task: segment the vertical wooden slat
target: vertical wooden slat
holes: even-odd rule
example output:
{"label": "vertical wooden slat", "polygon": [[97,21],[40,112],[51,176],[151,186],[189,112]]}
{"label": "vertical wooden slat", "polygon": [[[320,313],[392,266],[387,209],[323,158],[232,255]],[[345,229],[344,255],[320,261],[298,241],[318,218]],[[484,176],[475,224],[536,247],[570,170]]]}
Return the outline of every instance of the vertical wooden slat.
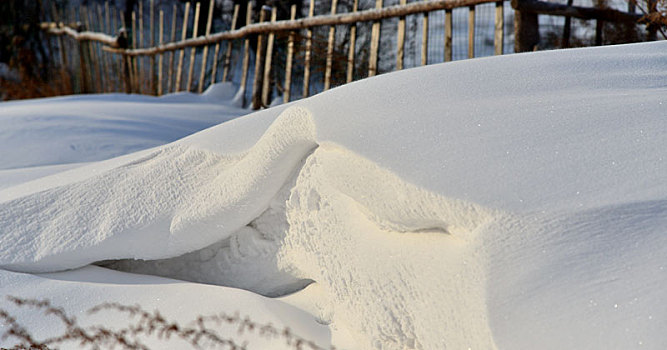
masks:
{"label": "vertical wooden slat", "polygon": [[452,11],[452,9],[445,10],[445,32],[444,55],[444,59],[446,63],[452,61],[452,33],[453,29],[452,18]]}
{"label": "vertical wooden slat", "polygon": [[[68,91],[70,90],[71,86],[66,86],[69,85],[66,81],[67,80],[67,68],[68,64],[66,52],[62,36],[58,35],[57,38],[60,60],[60,78],[62,83],[66,85],[65,90]],[[52,16],[54,21],[60,26],[60,17],[55,2],[52,2],[51,5]]]}
{"label": "vertical wooden slat", "polygon": [[[229,40],[226,47],[224,63],[222,81],[225,82],[228,80],[229,75],[229,71],[231,63],[231,57],[233,46],[233,41]],[[231,27],[232,31],[236,29],[237,21],[240,8],[239,4],[234,5],[234,9]]]}
{"label": "vertical wooden slat", "polygon": [[[179,55],[174,90],[172,91],[177,92],[181,90],[181,80],[183,64],[185,49],[181,49]],[[190,7],[190,3],[186,1],[184,12],[184,17],[183,21],[182,30],[181,41],[185,40],[187,36],[187,31],[188,19]]]}
{"label": "vertical wooden slat", "polygon": [[[306,41],[304,70],[303,92],[302,97],[304,98],[308,97],[310,92],[310,70],[311,58],[312,44],[313,30],[310,28],[308,28],[306,34]],[[309,7],[309,12],[308,16],[313,18],[314,12],[314,0],[310,0]]]}
{"label": "vertical wooden slat", "polygon": [[[97,50],[96,49],[97,43],[92,41],[88,42],[89,57],[91,84],[91,90],[94,85],[94,92],[98,93],[102,92],[102,81]],[[81,15],[85,24],[87,30],[95,31],[92,18],[92,9],[82,5],[81,10]]]}
{"label": "vertical wooden slat", "polygon": [[[80,87],[82,93],[91,93],[91,86],[89,82],[89,76],[91,75],[89,69],[89,62],[87,58],[89,58],[89,51],[88,49],[89,41],[77,41],[78,45],[80,68],[81,83]],[[79,7],[79,17],[81,21],[79,27],[83,30],[88,29],[85,27],[84,20],[85,7]]]}
{"label": "vertical wooden slat", "polygon": [[[117,78],[118,76],[115,71],[113,61],[114,55],[110,53],[106,53],[107,63],[108,75],[110,79],[109,92],[113,92],[118,91],[117,84]],[[114,36],[116,34],[111,24],[111,15],[110,11],[109,0],[105,1],[103,15],[104,13],[105,32],[110,35]]]}
{"label": "vertical wooden slat", "polygon": [[[173,79],[174,71],[173,67],[174,63],[174,57],[177,52],[173,50],[169,52],[169,59],[167,69],[168,67],[167,74],[168,74],[167,81],[168,79],[167,88],[167,92],[173,91]],[[177,16],[177,5],[173,3],[172,12],[171,30],[170,37],[170,42],[174,42],[176,38]]]}
{"label": "vertical wooden slat", "polygon": [[[101,50],[101,45],[97,47],[99,47],[99,56],[101,67],[101,74],[104,84],[101,92],[111,92],[112,83],[111,80],[111,71],[110,67],[108,63],[109,54]],[[104,24],[104,18],[103,14],[102,5],[97,4],[96,8],[97,12],[93,15],[93,19],[95,14],[97,19],[99,31],[101,32],[108,33],[108,31]]]}
{"label": "vertical wooden slat", "polygon": [[[149,5],[150,6],[149,13],[149,25],[148,32],[150,36],[150,46],[153,47],[155,46],[155,25],[154,21],[155,15],[155,0],[150,0]],[[149,61],[150,67],[150,95],[157,95],[157,86],[156,68],[155,70],[156,59],[155,55],[150,55]]]}
{"label": "vertical wooden slat", "polygon": [[[372,26],[371,39],[370,53],[369,64],[369,71],[368,76],[371,77],[377,75],[378,54],[380,37],[381,23],[380,21],[374,21]],[[383,0],[376,0],[376,9],[381,9],[383,5]]]}
{"label": "vertical wooden slat", "polygon": [[[188,77],[187,82],[187,91],[192,91],[192,79],[194,71],[195,62],[196,56],[196,47],[192,47],[191,50],[189,65]],[[193,33],[192,38],[196,38],[197,36],[200,8],[201,3],[197,2],[195,7],[195,11],[193,29]]]}
{"label": "vertical wooden slat", "polygon": [[[125,55],[121,55],[120,62],[120,70],[123,77],[124,82],[125,92],[129,94],[132,93],[132,66],[131,61],[129,56]],[[129,42],[130,40],[128,32],[127,34],[125,18],[120,10],[118,13],[120,19],[120,23],[123,29],[123,33],[126,37],[126,41]],[[114,12],[114,18],[117,11],[112,11]],[[115,9],[115,7],[112,8]]]}
{"label": "vertical wooden slat", "polygon": [[[271,90],[271,70],[273,51],[273,47],[275,35],[274,32],[271,32],[268,37],[266,53],[266,56],[264,64],[264,72],[262,92],[262,104],[265,106],[269,106],[270,102],[269,100],[271,93],[270,88]],[[273,7],[271,15],[271,22],[275,22],[277,17],[277,7]]]}
{"label": "vertical wooden slat", "polygon": [[[204,46],[202,59],[201,70],[199,79],[198,92],[203,93],[204,79],[207,66],[208,45]],[[214,7],[214,0],[210,0],[209,10],[207,19],[206,30],[205,35],[208,36],[210,34]],[[211,79],[211,83],[214,81]]]}
{"label": "vertical wooden slat", "polygon": [[[143,11],[143,0],[138,0],[138,31],[139,47],[144,48],[145,46],[144,40]],[[145,80],[144,68],[142,62],[143,56],[138,56],[134,58],[137,62],[137,80],[139,92],[143,94],[145,90],[144,86]]]}
{"label": "vertical wooden slat", "polygon": [[[163,94],[163,58],[164,54],[160,53],[158,58],[157,87],[157,95],[160,96]],[[163,45],[163,38],[164,14],[163,10],[159,10],[159,24],[158,41],[159,45]]]}
{"label": "vertical wooden slat", "polygon": [[[288,39],[288,48],[286,61],[285,76],[284,90],[283,97],[283,102],[287,104],[290,100],[291,88],[291,80],[293,59],[294,49],[294,39],[295,35],[294,31],[290,31]],[[295,20],[296,16],[297,6],[298,5],[294,4],[291,7],[290,20]]]}
{"label": "vertical wooden slat", "polygon": [[[242,104],[245,108],[246,102],[246,98],[245,96],[247,88],[247,84],[249,65],[249,58],[250,40],[248,36],[244,41],[244,52],[242,70],[242,74],[240,90],[242,94]],[[246,25],[250,25],[252,22],[252,2],[249,1],[247,5],[246,18]]]}
{"label": "vertical wooden slat", "polygon": [[[257,39],[257,43],[255,59],[255,64],[253,84],[252,91],[252,107],[255,111],[261,107],[261,101],[260,80],[262,76],[262,63],[264,40],[263,35],[264,34],[260,33]],[[265,19],[265,9],[261,7],[260,14],[259,23],[263,23]]]}
{"label": "vertical wooden slat", "polygon": [[421,65],[423,66],[428,64],[428,45],[429,23],[429,13],[427,12],[423,14],[422,36],[421,55]]}
{"label": "vertical wooden slat", "polygon": [[[138,61],[137,57],[133,56],[128,56],[132,63],[132,75],[131,73],[132,81],[132,91],[135,93],[139,93],[138,84],[138,65],[137,61]],[[133,10],[131,15],[132,21],[132,48],[135,49],[137,48],[137,38],[136,23],[137,21],[136,16],[136,12]]]}
{"label": "vertical wooden slat", "polygon": [[[351,25],[350,32],[350,38],[348,51],[347,74],[346,83],[350,83],[353,79],[354,73],[354,68],[355,64],[354,64],[356,45],[356,23]],[[352,12],[357,12],[358,6],[358,0],[354,0]]]}
{"label": "vertical wooden slat", "polygon": [[469,7],[468,31],[468,58],[474,58],[474,54],[475,42],[474,43],[475,35],[475,7],[474,5]]}
{"label": "vertical wooden slat", "polygon": [[[396,70],[402,70],[404,65],[404,56],[405,36],[406,16],[400,16],[399,19],[397,34],[397,55]],[[400,0],[400,5],[406,5],[406,0]]]}
{"label": "vertical wooden slat", "polygon": [[[333,24],[329,29],[328,43],[327,50],[326,63],[325,70],[324,87],[324,91],[328,90],[331,85],[331,78],[333,59],[333,53],[335,38],[335,27]],[[331,11],[331,15],[335,15],[337,8],[337,0],[332,0]]]}
{"label": "vertical wooden slat", "polygon": [[494,47],[494,55],[502,55],[503,51],[504,23],[504,5],[503,1],[497,1],[495,5],[495,24]]}
{"label": "vertical wooden slat", "polygon": [[220,42],[219,42],[215,45],[212,64],[210,81],[210,85],[215,84],[217,81],[218,61],[219,54],[220,50]]}

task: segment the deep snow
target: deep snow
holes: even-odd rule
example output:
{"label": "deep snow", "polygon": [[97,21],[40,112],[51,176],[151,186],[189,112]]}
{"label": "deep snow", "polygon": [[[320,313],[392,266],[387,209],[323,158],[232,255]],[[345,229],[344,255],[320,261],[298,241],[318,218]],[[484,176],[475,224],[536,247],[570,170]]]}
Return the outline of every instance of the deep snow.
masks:
{"label": "deep snow", "polygon": [[[665,113],[667,82],[665,43],[644,44],[512,55],[411,69],[353,83],[289,105],[276,107],[223,123],[167,145],[100,162],[92,162],[20,184],[16,173],[4,173],[13,185],[0,190],[0,263],[4,280],[16,279],[26,286],[61,283],[8,271],[51,272],[82,267],[96,262],[112,268],[240,288],[273,297],[308,287],[289,298],[265,299],[268,306],[290,303],[314,315],[302,319],[304,334],[321,342],[363,349],[564,349],[667,348],[664,289],[667,284],[664,259],[667,254],[667,147]],[[141,293],[117,296],[131,303],[173,291],[140,287]],[[202,109],[202,103],[182,103],[183,108],[206,119],[215,111]],[[102,300],[84,298],[85,281],[67,285],[90,305]],[[12,282],[0,284],[0,294],[22,293]],[[50,164],[31,159],[31,150],[20,158],[31,165]],[[86,278],[72,277],[82,281],[105,269],[86,267]],[[219,288],[178,282],[189,288]],[[324,338],[316,321],[328,325]],[[208,304],[199,299],[191,302],[202,309]],[[243,312],[252,301],[235,305]],[[164,302],[149,304],[170,309]]]}

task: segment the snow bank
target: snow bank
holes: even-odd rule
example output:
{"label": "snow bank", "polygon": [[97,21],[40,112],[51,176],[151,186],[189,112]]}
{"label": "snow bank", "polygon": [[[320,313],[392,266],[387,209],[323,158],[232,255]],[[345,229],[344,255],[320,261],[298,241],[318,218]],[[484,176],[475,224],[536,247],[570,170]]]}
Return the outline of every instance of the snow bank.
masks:
{"label": "snow bank", "polygon": [[97,262],[119,269],[242,288],[273,297],[313,284],[301,303],[332,330],[332,342],[364,349],[529,349],[666,347],[667,310],[660,292],[667,284],[663,260],[666,253],[667,170],[664,107],[666,86],[665,43],[647,44],[494,57],[409,70],[357,82],[287,106],[270,109],[213,127],[167,146],[84,166],[0,191],[0,265],[6,269],[35,272],[57,271]]}

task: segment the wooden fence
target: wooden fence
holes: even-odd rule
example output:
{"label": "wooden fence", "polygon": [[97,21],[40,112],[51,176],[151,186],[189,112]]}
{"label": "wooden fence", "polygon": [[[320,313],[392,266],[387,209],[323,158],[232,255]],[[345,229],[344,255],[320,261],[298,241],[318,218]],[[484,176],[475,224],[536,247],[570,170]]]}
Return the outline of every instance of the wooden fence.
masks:
{"label": "wooden fence", "polygon": [[[495,0],[431,0],[408,3],[404,0],[393,6],[383,6],[383,0],[375,0],[375,8],[360,11],[356,0],[350,13],[337,13],[337,0],[331,0],[330,14],[314,16],[315,0],[310,0],[307,17],[297,19],[297,5],[291,6],[290,20],[277,20],[276,8],[264,7],[255,10],[249,1],[244,26],[238,29],[240,6],[234,6],[230,30],[211,34],[214,0],[206,4],[196,3],[190,20],[190,2],[184,4],[182,20],[176,16],[180,9],[174,4],[169,21],[162,10],[156,11],[155,0],[150,0],[148,9],[144,9],[142,0],[131,16],[131,23],[126,23],[124,16],[107,2],[103,5],[60,12],[54,5],[41,28],[54,36],[64,77],[68,68],[76,78],[73,82],[79,92],[106,92],[119,91],[157,95],[181,91],[203,91],[206,86],[221,81],[229,81],[235,56],[242,56],[240,88],[244,106],[251,102],[253,109],[269,106],[273,91],[279,90],[285,103],[294,98],[295,56],[303,57],[298,71],[302,76],[300,98],[311,95],[312,83],[314,29],[327,28],[324,71],[319,85],[324,91],[334,86],[333,73],[346,77],[337,84],[378,74],[378,61],[383,20],[398,19],[395,31],[395,70],[403,69],[406,37],[406,17],[414,15],[421,15],[421,65],[429,64],[429,15],[435,11],[444,11],[443,61],[452,61],[452,10],[467,7],[468,58],[475,58],[476,7],[489,3],[495,5],[493,45],[496,56],[504,52],[505,25],[504,2]],[[511,0],[515,12],[515,51],[531,51],[539,40],[538,13],[602,21],[637,22],[643,16],[615,10],[558,5],[534,0]],[[360,62],[357,27],[365,22],[371,25],[369,46]],[[200,18],[202,6],[208,6],[207,18]],[[253,24],[253,11],[259,11],[259,22]],[[200,21],[205,21],[205,33],[198,33]],[[341,34],[345,35],[344,45],[335,45]],[[245,100],[247,89],[251,89],[250,101]],[[236,50],[233,43],[242,41],[242,46]],[[184,68],[186,53],[188,57],[187,73]],[[151,35],[144,39],[145,26]],[[150,12],[146,24],[144,10]],[[113,36],[113,28],[121,27]],[[284,64],[276,65],[276,57]],[[284,57],[277,57],[278,48]],[[188,27],[193,30],[188,38]],[[281,74],[272,74],[280,68]],[[347,30],[336,33],[342,27]],[[333,64],[342,60],[345,64]],[[252,74],[252,86],[248,81]],[[220,69],[223,77],[218,79]],[[196,64],[197,49],[199,60]]]}

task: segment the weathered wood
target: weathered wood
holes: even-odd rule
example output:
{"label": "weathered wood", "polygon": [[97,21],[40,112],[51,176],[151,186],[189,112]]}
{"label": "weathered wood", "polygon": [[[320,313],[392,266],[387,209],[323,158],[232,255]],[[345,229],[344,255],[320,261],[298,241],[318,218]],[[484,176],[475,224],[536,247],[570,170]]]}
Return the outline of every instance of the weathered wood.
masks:
{"label": "weathered wood", "polygon": [[[310,93],[310,70],[313,32],[311,28],[308,28],[306,35],[306,42],[304,64],[304,72],[303,89],[302,98],[308,97]],[[314,0],[310,0],[308,17],[313,19],[314,11]]]}
{"label": "weathered wood", "polygon": [[[173,80],[174,70],[174,61],[175,51],[169,51],[169,59],[167,67],[168,68],[167,75],[168,73],[167,82],[167,92],[173,91],[173,86],[174,78]],[[176,38],[177,16],[177,5],[173,3],[172,12],[172,16],[170,38],[170,42],[174,42]]]}
{"label": "weathered wood", "polygon": [[[121,67],[121,71],[123,75],[124,85],[126,93],[130,94],[132,91],[132,71],[131,56],[125,55],[120,55],[121,59],[120,61]],[[123,43],[126,49],[128,47],[129,37],[126,28],[125,18],[121,11],[117,11],[119,16],[121,25],[123,29],[119,34],[120,38],[124,39]],[[114,10],[114,17],[116,13]]]}
{"label": "weathered wood", "polygon": [[469,6],[468,31],[468,58],[474,58],[475,52],[475,6]]}
{"label": "weathered wood", "polygon": [[444,62],[452,62],[452,34],[453,30],[452,13],[452,9],[447,9],[449,10],[445,10],[445,30],[444,41],[445,39],[444,48]]}
{"label": "weathered wood", "polygon": [[[328,39],[326,59],[325,70],[324,85],[323,90],[325,91],[329,89],[331,85],[331,79],[333,60],[333,52],[335,40],[335,26],[329,26],[329,34]],[[337,8],[337,0],[332,0],[331,11],[331,15],[335,15]]]}
{"label": "weathered wood", "polygon": [[421,65],[423,66],[428,64],[428,46],[429,24],[429,14],[424,12],[423,17],[422,34],[421,57]]}
{"label": "weathered wood", "polygon": [[[250,40],[247,36],[244,41],[244,53],[242,67],[242,74],[240,90],[242,95],[242,107],[246,105],[246,95],[248,75],[249,65],[249,58]],[[251,25],[252,21],[252,2],[249,1],[247,5],[246,18],[246,26]]]}
{"label": "weathered wood", "polygon": [[[294,43],[295,33],[290,31],[288,39],[288,43],[286,63],[285,74],[285,79],[283,97],[283,102],[287,104],[290,100],[291,88],[291,81],[292,69],[294,50]],[[297,6],[296,4],[292,4],[290,11],[290,19],[293,20],[296,18]]]}
{"label": "weathered wood", "polygon": [[[97,42],[96,49],[96,53],[98,56],[99,61],[98,65],[100,68],[100,75],[102,82],[102,84],[100,92],[110,92],[109,88],[111,87],[111,77],[110,70],[107,63],[107,56],[111,54],[101,50],[101,45]],[[100,32],[106,33],[104,26],[104,18],[102,8],[100,4],[98,4],[91,8],[91,17],[93,22],[97,22],[97,27]]]}
{"label": "weathered wood", "polygon": [[497,1],[495,7],[495,19],[494,42],[494,55],[503,55],[504,44],[503,40],[504,36],[504,6],[503,1]]}
{"label": "weathered wood", "polygon": [[[106,66],[106,70],[109,83],[107,87],[107,92],[112,92],[117,91],[116,86],[116,79],[113,78],[117,76],[115,73],[113,66],[113,54],[106,52],[102,55],[104,55]],[[100,5],[98,8],[100,18],[104,18],[104,30],[105,34],[111,35],[110,9],[108,0],[104,4],[104,10]]]}
{"label": "weathered wood", "polygon": [[[372,23],[371,39],[368,76],[371,77],[377,74],[378,55],[380,36],[381,24],[380,20],[377,20]],[[383,0],[376,0],[376,10],[381,9],[383,5]]]}
{"label": "weathered wood", "polygon": [[[413,14],[471,6],[471,4],[494,3],[498,0],[432,0],[430,1],[410,3],[403,7],[399,5],[384,8],[341,14],[302,18],[294,21],[283,20],[272,23],[268,22],[261,24],[249,25],[237,30],[223,32],[168,44],[153,48],[130,50],[125,53],[134,56],[141,55],[152,55],[167,51],[190,47],[208,45],[221,41],[242,38],[254,34],[303,29],[321,26],[344,25],[360,22],[377,21],[384,19]],[[111,48],[105,48],[109,51],[115,52],[119,50]]]}
{"label": "weathered wood", "polygon": [[[155,55],[151,55],[149,63],[150,65],[150,95],[157,95],[157,86],[156,67],[155,69],[156,62]],[[155,13],[155,0],[150,0],[149,5],[150,6],[149,15],[150,15],[148,32],[150,33],[150,46],[153,47],[155,46],[155,25],[154,21]]]}
{"label": "weathered wood", "polygon": [[219,58],[220,48],[220,43],[216,43],[213,56],[211,72],[210,83],[211,85],[216,83],[217,81],[218,62]]}
{"label": "weathered wood", "polygon": [[[99,65],[100,59],[99,61],[98,53],[96,49],[97,42],[90,42],[88,46],[91,72],[91,89],[94,85],[94,92],[98,93],[102,93],[102,74]],[[82,5],[81,10],[81,14],[84,20],[86,27],[91,29],[94,31],[96,30],[93,24],[92,9]]]}
{"label": "weathered wood", "polygon": [[[514,23],[515,47],[515,52],[528,52],[533,51],[539,44],[540,39],[538,14],[535,12],[528,9],[522,10],[516,8],[524,5],[515,4],[516,0],[512,0],[512,7],[515,8]],[[522,3],[530,0],[517,0]]]}
{"label": "weathered wood", "polygon": [[[262,91],[262,105],[267,108],[270,104],[271,87],[271,81],[270,77],[272,61],[273,53],[273,48],[275,35],[272,31],[269,35],[267,43],[266,56],[264,64],[264,73]],[[273,6],[271,16],[271,21],[275,22],[277,18],[277,8]]]}
{"label": "weathered wood", "polygon": [[[347,71],[347,77],[346,82],[350,83],[353,79],[355,64],[354,59],[355,61],[356,39],[356,30],[357,28],[356,23],[352,23],[350,29],[350,36],[348,52]],[[356,13],[358,9],[358,0],[354,0],[353,5],[352,13]]]}
{"label": "weathered wood", "polygon": [[[231,57],[233,46],[233,40],[229,39],[227,43],[224,62],[222,82],[226,82],[227,81],[231,64]],[[238,15],[239,13],[240,7],[239,3],[234,6],[234,10],[232,20],[231,31],[234,31],[236,28]]]}
{"label": "weathered wood", "polygon": [[536,14],[542,14],[556,16],[566,16],[588,20],[594,19],[598,20],[614,22],[638,22],[643,16],[639,14],[633,14],[612,9],[606,8],[593,8],[573,6],[535,0],[512,0],[511,3],[513,8],[518,11],[530,12]]}
{"label": "weathered wood", "polygon": [[[163,94],[163,85],[162,81],[163,71],[163,60],[164,54],[160,54],[158,59],[157,86],[157,95],[160,96]],[[159,45],[163,45],[164,14],[163,10],[159,10],[159,28],[158,39]]]}
{"label": "weathered wood", "polygon": [[[181,49],[179,56],[177,67],[176,75],[175,84],[173,92],[177,92],[181,91],[181,81],[183,65],[184,57],[185,53],[184,49]],[[181,33],[181,41],[185,40],[187,33],[188,18],[190,9],[190,2],[185,3],[184,15]]]}
{"label": "weathered wood", "polygon": [[[264,35],[260,34],[257,39],[257,43],[255,59],[255,65],[253,81],[252,94],[252,109],[257,110],[261,107],[261,93],[260,88],[262,76],[262,61],[264,49]],[[261,8],[260,11],[259,23],[263,23],[266,17],[266,12],[265,8]]]}
{"label": "weathered wood", "polygon": [[[563,30],[563,34],[561,46],[563,48],[567,48],[570,46],[571,26],[571,17],[567,16],[566,16]],[[573,4],[573,0],[567,0],[567,5],[570,6]],[[630,3],[633,1],[629,1]]]}
{"label": "weathered wood", "polygon": [[[397,31],[397,55],[396,70],[402,70],[403,68],[404,56],[405,36],[406,16],[400,16]],[[407,0],[400,0],[400,5],[405,5]]]}
{"label": "weathered wood", "polygon": [[[118,44],[116,38],[102,33],[87,31],[78,31],[74,28],[66,26],[62,23],[58,24],[54,23],[41,23],[40,28],[47,31],[48,33],[56,35],[66,35],[76,41],[94,41],[102,43],[108,46],[112,49],[118,48]],[[118,51],[122,53],[122,50]]]}
{"label": "weathered wood", "polygon": [[[192,47],[190,57],[187,83],[186,87],[187,91],[192,91],[192,80],[193,76],[196,57],[196,47]],[[196,38],[198,30],[199,22],[200,6],[201,2],[197,2],[195,7],[195,11],[193,27],[193,31],[192,38]]]}
{"label": "weathered wood", "polygon": [[[67,71],[68,63],[65,46],[64,45],[63,39],[61,36],[57,36],[57,41],[59,50],[60,62],[60,74],[62,82],[65,83],[67,76]],[[51,2],[51,7],[52,15],[54,22],[59,23],[60,16],[56,6],[55,2]]]}
{"label": "weathered wood", "polygon": [[[138,87],[138,65],[137,63],[138,57],[132,57],[132,92],[136,93],[139,92]],[[136,12],[132,11],[131,15],[132,23],[132,48],[135,49],[137,48],[137,36],[136,25],[137,21],[136,16]]]}
{"label": "weathered wood", "polygon": [[[207,66],[208,46],[204,46],[203,51],[201,68],[198,86],[198,93],[202,93],[203,91],[205,74]],[[206,25],[206,30],[205,34],[206,36],[210,35],[215,0],[210,0],[209,8]],[[212,78],[210,82],[213,82]]]}
{"label": "weathered wood", "polygon": [[[144,38],[143,13],[143,0],[138,0],[138,19],[137,17],[138,25],[138,46],[141,48],[145,48]],[[143,57],[137,59],[137,73],[138,93],[144,93],[145,89],[144,90],[145,82],[144,71],[142,67],[142,63]]]}

